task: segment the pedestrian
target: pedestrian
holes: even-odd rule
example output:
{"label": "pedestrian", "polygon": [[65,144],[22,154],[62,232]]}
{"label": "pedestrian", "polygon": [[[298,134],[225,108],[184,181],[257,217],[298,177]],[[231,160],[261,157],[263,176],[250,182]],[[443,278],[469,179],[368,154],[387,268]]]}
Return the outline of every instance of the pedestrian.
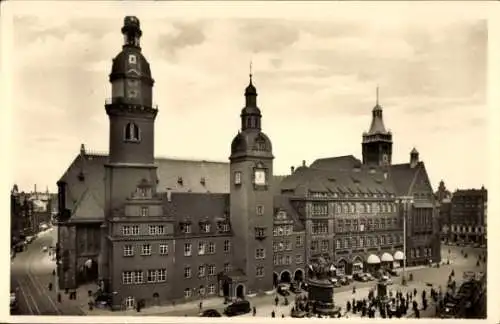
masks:
{"label": "pedestrian", "polygon": [[284,318],[285,318],[285,315],[283,313],[281,317]]}
{"label": "pedestrian", "polygon": [[59,292],[57,295],[57,300],[60,304],[61,302],[61,298],[62,300],[61,295]]}
{"label": "pedestrian", "polygon": [[203,303],[201,300],[199,303],[199,311],[201,312],[203,307]]}
{"label": "pedestrian", "polygon": [[49,291],[52,291],[53,285],[51,282],[48,284],[48,287]]}
{"label": "pedestrian", "polygon": [[275,306],[278,306],[279,302],[279,299],[277,295],[274,300],[275,302]]}
{"label": "pedestrian", "polygon": [[355,294],[356,292],[356,287],[354,284],[353,287],[352,293]]}
{"label": "pedestrian", "polygon": [[56,275],[56,271],[55,268],[52,272],[52,275],[55,276]]}
{"label": "pedestrian", "polygon": [[275,313],[274,309],[271,313],[271,317],[274,318],[275,318]]}
{"label": "pedestrian", "polygon": [[253,309],[253,316],[256,316],[256,308],[254,305],[252,311]]}

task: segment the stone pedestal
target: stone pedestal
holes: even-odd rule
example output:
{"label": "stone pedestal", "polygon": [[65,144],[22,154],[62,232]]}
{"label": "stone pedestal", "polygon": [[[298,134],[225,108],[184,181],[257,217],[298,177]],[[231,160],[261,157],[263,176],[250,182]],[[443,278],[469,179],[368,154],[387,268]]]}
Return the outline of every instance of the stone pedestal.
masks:
{"label": "stone pedestal", "polygon": [[335,306],[334,301],[334,287],[329,279],[320,279],[312,278],[307,280],[308,288],[308,301],[312,307],[312,309],[315,314],[326,315],[337,315],[340,311],[340,307]]}

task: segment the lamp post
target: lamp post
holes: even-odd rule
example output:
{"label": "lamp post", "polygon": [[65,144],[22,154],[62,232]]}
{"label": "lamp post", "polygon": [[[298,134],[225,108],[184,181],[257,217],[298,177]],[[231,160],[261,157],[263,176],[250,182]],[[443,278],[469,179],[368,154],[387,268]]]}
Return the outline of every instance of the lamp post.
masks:
{"label": "lamp post", "polygon": [[411,196],[404,196],[400,197],[396,200],[398,204],[402,204],[403,206],[403,251],[404,249],[403,258],[403,265],[402,284],[406,286],[406,272],[407,242],[406,225],[406,221],[408,214],[408,206],[409,204],[413,204],[413,197]]}

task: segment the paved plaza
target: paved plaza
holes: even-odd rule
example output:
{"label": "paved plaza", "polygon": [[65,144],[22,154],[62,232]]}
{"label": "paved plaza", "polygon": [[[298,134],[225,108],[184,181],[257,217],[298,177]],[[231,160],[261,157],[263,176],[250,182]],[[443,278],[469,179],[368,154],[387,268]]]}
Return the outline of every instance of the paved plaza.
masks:
{"label": "paved plaza", "polygon": [[[203,302],[203,309],[217,309],[221,314],[226,306],[219,297],[202,300],[198,300],[183,304],[150,307],[142,309],[140,313],[134,310],[112,312],[106,309],[97,309],[89,310],[88,304],[89,300],[87,290],[95,291],[96,285],[81,286],[78,290],[76,300],[69,300],[68,295],[61,292],[62,298],[61,303],[57,301],[57,291],[48,289],[49,282],[53,282],[55,288],[55,277],[51,274],[55,267],[55,262],[50,259],[47,252],[42,252],[42,247],[52,245],[55,240],[55,228],[43,233],[29,246],[27,251],[20,253],[12,262],[11,282],[13,289],[17,288],[19,297],[19,314],[31,315],[55,315],[148,316],[199,316],[199,302]],[[387,288],[394,293],[399,290],[404,294],[415,289],[419,291],[416,300],[421,303],[421,292],[424,288],[430,294],[431,284],[436,290],[440,286],[445,288],[448,277],[453,268],[456,278],[460,280],[464,271],[485,271],[485,265],[476,266],[477,255],[484,253],[484,249],[442,245],[442,257],[443,265],[439,268],[422,267],[412,268],[407,268],[407,274],[413,274],[414,279],[405,286],[400,285],[401,276],[392,278],[395,283]],[[376,281],[362,283],[358,282],[335,289],[334,298],[336,305],[341,307],[343,316],[359,318],[360,314],[346,313],[346,304],[353,299],[360,300],[367,297],[370,290],[376,286]],[[295,294],[288,295],[289,305],[284,306],[284,298],[279,296],[280,301],[277,307],[274,302],[276,294],[263,296],[249,297],[250,305],[256,307],[257,312],[256,316],[270,317],[273,310],[278,317],[289,317],[294,304]],[[431,305],[426,312],[421,312],[421,317],[433,317],[434,309]],[[468,258],[464,258],[461,254],[461,249],[468,254]],[[254,316],[250,313],[241,316],[248,317]],[[449,258],[451,265],[445,265]],[[353,285],[357,287],[353,294]]]}

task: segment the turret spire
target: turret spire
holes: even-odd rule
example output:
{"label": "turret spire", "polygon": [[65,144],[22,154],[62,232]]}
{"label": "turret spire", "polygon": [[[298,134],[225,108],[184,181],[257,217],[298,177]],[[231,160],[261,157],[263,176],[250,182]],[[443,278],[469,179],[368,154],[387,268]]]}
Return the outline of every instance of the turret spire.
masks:
{"label": "turret spire", "polygon": [[377,84],[376,91],[376,106],[380,105],[379,104],[379,87]]}

